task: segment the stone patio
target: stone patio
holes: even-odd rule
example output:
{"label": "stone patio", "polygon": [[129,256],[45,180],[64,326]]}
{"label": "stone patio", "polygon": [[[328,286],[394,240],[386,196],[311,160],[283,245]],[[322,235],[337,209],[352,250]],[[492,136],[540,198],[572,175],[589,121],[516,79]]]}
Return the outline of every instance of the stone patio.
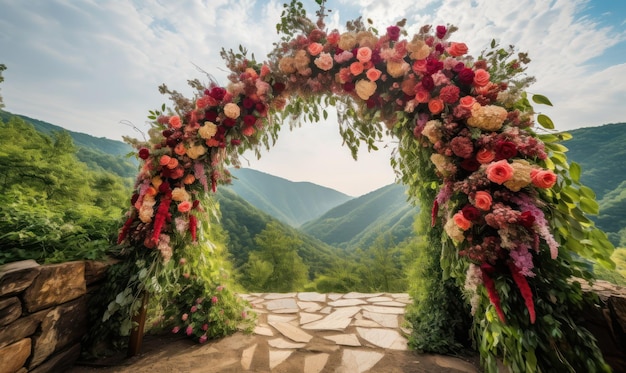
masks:
{"label": "stone patio", "polygon": [[384,293],[368,294],[352,292],[345,294],[324,294],[308,292],[279,294],[275,293],[240,295],[252,304],[259,318],[252,336],[240,333],[201,345],[180,338],[166,343],[159,349],[148,351],[139,356],[113,366],[90,367],[77,365],[69,372],[259,372],[350,373],[373,372],[457,372],[475,373],[479,371],[474,364],[454,357],[419,354],[408,350],[406,336],[410,331],[403,326],[405,307],[412,302],[407,294],[392,294]]}

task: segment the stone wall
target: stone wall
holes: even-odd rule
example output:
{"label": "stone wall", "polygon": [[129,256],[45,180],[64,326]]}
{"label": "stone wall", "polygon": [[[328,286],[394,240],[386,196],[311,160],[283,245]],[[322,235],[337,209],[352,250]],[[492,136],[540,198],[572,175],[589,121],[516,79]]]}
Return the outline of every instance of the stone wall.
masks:
{"label": "stone wall", "polygon": [[74,364],[81,351],[80,341],[87,329],[87,288],[103,278],[106,272],[107,264],[93,261],[80,261],[51,265],[40,265],[34,261],[29,260],[0,265],[0,373],[29,372],[43,373],[63,371]]}

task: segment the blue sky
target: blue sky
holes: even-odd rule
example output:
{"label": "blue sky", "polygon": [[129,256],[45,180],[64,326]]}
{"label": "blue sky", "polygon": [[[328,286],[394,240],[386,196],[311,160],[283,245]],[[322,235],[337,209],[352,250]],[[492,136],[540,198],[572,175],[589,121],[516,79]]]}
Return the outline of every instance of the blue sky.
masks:
{"label": "blue sky", "polygon": [[[119,140],[125,135],[138,137],[126,121],[145,131],[147,112],[167,101],[156,89],[161,83],[191,95],[185,83],[190,78],[206,79],[196,65],[226,85],[226,74],[218,50],[244,45],[260,59],[267,54],[276,40],[275,25],[279,19],[283,1],[267,0],[184,0],[176,1],[142,0],[0,0],[0,61],[9,68],[4,73],[5,81],[0,88],[7,110],[56,124],[71,130]],[[346,21],[361,15],[372,19],[379,30],[407,17],[409,33],[426,24],[454,24],[460,28],[452,39],[468,43],[471,54],[478,55],[494,37],[504,45],[513,44],[530,54],[532,61],[528,72],[538,79],[529,92],[547,95],[556,107],[541,109],[552,118],[560,131],[626,121],[626,1],[620,0],[329,0],[326,6],[332,10],[327,21],[328,28],[342,30]],[[389,164],[390,147],[373,154],[362,151],[357,162],[353,161],[347,148],[342,147],[335,120],[305,125],[293,131],[283,130],[275,147],[258,161],[251,154],[244,165],[295,181],[309,181],[357,196],[393,182],[394,176]],[[303,0],[312,16],[316,6],[314,0]]]}

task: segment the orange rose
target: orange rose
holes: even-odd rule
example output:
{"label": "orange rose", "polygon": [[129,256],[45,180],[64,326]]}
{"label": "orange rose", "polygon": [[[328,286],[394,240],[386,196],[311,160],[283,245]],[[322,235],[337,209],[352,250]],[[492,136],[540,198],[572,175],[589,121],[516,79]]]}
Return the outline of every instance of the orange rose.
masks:
{"label": "orange rose", "polygon": [[531,177],[532,183],[536,186],[540,188],[550,188],[557,182],[557,177],[555,173],[550,170],[538,169],[533,169],[531,172]]}
{"label": "orange rose", "polygon": [[382,73],[381,71],[375,68],[371,68],[367,70],[366,75],[369,80],[373,82],[379,79]]}
{"label": "orange rose", "polygon": [[156,196],[157,192],[156,188],[155,188],[151,186],[147,188],[145,194],[149,196]]}
{"label": "orange rose", "polygon": [[451,43],[447,51],[452,56],[456,57],[461,56],[467,53],[468,52],[468,48],[466,44],[465,43],[461,43],[451,42]]}
{"label": "orange rose", "polygon": [[428,103],[428,107],[430,112],[435,115],[440,113],[443,111],[444,107],[444,103],[441,99],[435,98],[437,99],[431,99]]}
{"label": "orange rose", "polygon": [[192,174],[188,174],[184,177],[183,182],[183,183],[189,185],[189,184],[193,184],[195,181],[196,180],[194,175]]}
{"label": "orange rose", "polygon": [[489,164],[486,169],[486,174],[488,179],[493,182],[498,184],[502,184],[512,178],[514,171],[513,167],[509,164],[507,160],[500,160],[500,161]]}
{"label": "orange rose", "polygon": [[357,76],[360,75],[363,71],[364,70],[363,65],[359,62],[354,62],[350,65],[349,70],[350,68],[350,72],[353,76]]}
{"label": "orange rose", "polygon": [[474,80],[473,81],[474,85],[478,86],[480,87],[485,86],[489,83],[490,75],[486,70],[482,69],[477,69],[475,72]]}
{"label": "orange rose", "polygon": [[166,166],[170,169],[175,169],[178,165],[179,163],[177,159],[175,158],[170,158],[170,160]]}
{"label": "orange rose", "polygon": [[323,48],[322,44],[316,42],[309,44],[309,46],[307,48],[309,52],[312,56],[316,56],[320,54],[322,52]]}
{"label": "orange rose", "polygon": [[484,149],[479,150],[476,155],[476,159],[479,163],[483,164],[487,164],[493,161],[495,157],[495,152],[491,150],[486,149],[482,148]]}
{"label": "orange rose", "polygon": [[175,146],[174,151],[177,155],[181,156],[186,154],[186,149],[184,143],[180,142],[182,143],[179,143]]}
{"label": "orange rose", "polygon": [[490,208],[492,203],[492,199],[491,195],[487,192],[483,191],[477,191],[475,197],[475,201],[474,206],[481,210],[485,211],[489,211]]}
{"label": "orange rose", "polygon": [[415,100],[419,103],[426,103],[429,101],[431,97],[429,91],[421,87],[420,87],[416,89]]}
{"label": "orange rose", "polygon": [[357,50],[357,54],[356,57],[359,62],[364,63],[365,63],[371,60],[372,52],[372,50],[368,47],[362,47]]}
{"label": "orange rose", "polygon": [[166,155],[162,155],[159,160],[159,164],[162,166],[165,166],[170,162],[171,158],[170,156]]}
{"label": "orange rose", "polygon": [[179,116],[172,116],[171,118],[170,116],[169,123],[168,121],[170,127],[176,129],[182,128],[181,127],[182,125],[181,120]]}
{"label": "orange rose", "polygon": [[453,217],[453,219],[455,223],[460,229],[465,230],[469,229],[472,225],[471,221],[465,218],[462,212],[458,211]]}

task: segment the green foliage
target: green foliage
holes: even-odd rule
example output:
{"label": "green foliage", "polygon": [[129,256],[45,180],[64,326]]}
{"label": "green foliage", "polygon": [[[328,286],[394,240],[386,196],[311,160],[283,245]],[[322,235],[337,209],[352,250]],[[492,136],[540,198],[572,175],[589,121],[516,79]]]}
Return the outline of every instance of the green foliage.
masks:
{"label": "green foliage", "polygon": [[15,115],[6,122],[0,122],[0,128],[5,135],[0,141],[0,164],[4,171],[0,179],[0,244],[4,247],[0,257],[0,263],[24,259],[34,259],[40,262],[61,262],[70,260],[102,258],[113,241],[128,191],[128,181],[108,172],[91,170],[76,158],[76,149],[68,132],[55,132],[49,138]]}
{"label": "green foliage", "polygon": [[262,232],[255,237],[255,241],[260,250],[251,253],[244,270],[245,275],[241,280],[246,289],[253,291],[285,292],[303,290],[304,286],[308,281],[308,268],[298,254],[298,250],[303,242],[293,234],[286,231],[276,222],[270,222]]}

